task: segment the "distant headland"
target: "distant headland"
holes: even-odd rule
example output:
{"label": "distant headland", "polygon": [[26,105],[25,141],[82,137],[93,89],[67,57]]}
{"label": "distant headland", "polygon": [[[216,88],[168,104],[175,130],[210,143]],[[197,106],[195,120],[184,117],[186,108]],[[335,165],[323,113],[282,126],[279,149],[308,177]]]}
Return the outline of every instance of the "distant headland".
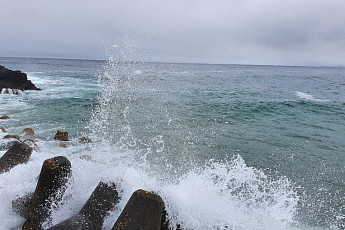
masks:
{"label": "distant headland", "polygon": [[31,82],[31,81],[27,79],[27,75],[24,73],[20,71],[13,71],[4,67],[0,65],[0,92],[3,94],[18,94],[23,91],[26,90],[42,90],[38,88]]}

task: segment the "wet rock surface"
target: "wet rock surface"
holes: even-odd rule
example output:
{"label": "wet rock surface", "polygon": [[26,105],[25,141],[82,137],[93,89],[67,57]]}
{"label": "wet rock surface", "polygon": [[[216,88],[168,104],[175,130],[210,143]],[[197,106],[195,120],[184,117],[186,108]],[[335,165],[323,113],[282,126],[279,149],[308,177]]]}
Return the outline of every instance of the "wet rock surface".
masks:
{"label": "wet rock surface", "polygon": [[100,182],[78,214],[64,221],[59,224],[52,227],[48,230],[57,230],[80,229],[102,229],[104,219],[107,215],[107,212],[114,208],[115,204],[119,203],[119,197],[114,183],[109,184],[102,182]]}
{"label": "wet rock surface", "polygon": [[8,171],[14,167],[19,164],[27,163],[32,153],[32,148],[31,148],[27,145],[24,143],[17,141],[19,142],[13,142],[13,143],[8,150],[0,159],[0,173],[3,173]]}
{"label": "wet rock surface", "polygon": [[68,180],[71,175],[71,164],[68,159],[62,156],[51,158],[44,161],[39,177],[35,191],[31,201],[29,212],[29,220],[24,224],[23,229],[42,229],[42,224],[50,217],[50,213],[52,208],[52,204],[61,199],[66,189],[66,184]]}
{"label": "wet rock surface", "polygon": [[68,136],[68,132],[62,130],[58,130],[54,137],[54,140],[65,141],[69,141]]}

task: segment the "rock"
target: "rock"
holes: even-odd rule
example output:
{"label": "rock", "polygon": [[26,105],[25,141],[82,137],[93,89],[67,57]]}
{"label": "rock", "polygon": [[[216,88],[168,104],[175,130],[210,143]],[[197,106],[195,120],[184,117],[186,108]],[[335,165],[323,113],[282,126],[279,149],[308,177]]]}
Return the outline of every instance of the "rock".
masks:
{"label": "rock", "polygon": [[20,137],[19,135],[15,135],[9,134],[5,136],[4,135],[4,139],[9,139],[11,138],[18,139],[19,141]]}
{"label": "rock", "polygon": [[89,143],[91,143],[92,142],[90,138],[86,137],[82,137],[82,139],[81,137],[79,142],[84,144]]}
{"label": "rock", "polygon": [[4,133],[6,133],[5,127],[4,129],[1,125],[0,127],[0,130]]}
{"label": "rock", "polygon": [[71,164],[68,159],[62,156],[51,158],[44,161],[39,177],[38,181],[31,203],[29,213],[30,219],[24,224],[23,229],[42,229],[42,223],[50,218],[50,213],[53,205],[60,201],[66,189],[66,184],[71,174]]}
{"label": "rock", "polygon": [[0,117],[0,119],[11,119],[6,115],[4,115]]}
{"label": "rock", "polygon": [[31,203],[34,193],[32,192],[30,193],[28,193],[22,197],[20,197],[12,201],[12,209],[13,211],[26,219],[29,219],[30,217],[30,211]]}
{"label": "rock", "polygon": [[163,209],[164,205],[163,201],[160,196],[153,193],[142,190],[136,190],[132,195],[116,222],[112,229],[113,230],[131,230],[138,229],[159,230],[161,226],[161,222]]}
{"label": "rock", "polygon": [[92,230],[95,229],[102,229],[104,219],[109,211],[114,208],[119,199],[115,184],[113,183],[108,184],[103,182],[100,182],[93,192],[88,200],[82,208],[78,214],[48,229],[51,230],[58,230],[81,229],[85,230],[88,229]]}
{"label": "rock", "polygon": [[54,140],[67,141],[68,141],[68,132],[62,130],[58,130],[54,137]]}
{"label": "rock", "polygon": [[14,142],[9,149],[0,159],[0,173],[4,173],[4,172],[8,171],[14,167],[19,164],[27,163],[32,153],[32,148],[25,144],[20,142]]}
{"label": "rock", "polygon": [[20,91],[29,90],[41,90],[35,86],[31,81],[27,79],[27,75],[26,74],[19,71],[13,71],[6,68],[2,66],[0,66],[0,90],[1,92],[5,91],[2,89],[7,89],[8,94],[9,93],[9,89],[12,89],[12,94],[14,89],[15,90],[22,90]]}
{"label": "rock", "polygon": [[20,141],[18,140],[13,141],[4,143],[2,143],[0,145],[0,151],[8,150],[13,144],[17,142],[20,143]]}
{"label": "rock", "polygon": [[30,128],[26,128],[22,131],[21,136],[34,136],[34,130]]}

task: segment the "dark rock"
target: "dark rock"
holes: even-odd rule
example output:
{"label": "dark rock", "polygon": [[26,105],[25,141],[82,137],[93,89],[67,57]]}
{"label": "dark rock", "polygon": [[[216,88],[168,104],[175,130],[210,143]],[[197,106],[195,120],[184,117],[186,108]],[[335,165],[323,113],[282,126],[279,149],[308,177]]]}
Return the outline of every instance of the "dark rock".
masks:
{"label": "dark rock", "polygon": [[135,230],[140,229],[155,230],[159,230],[161,226],[161,222],[163,209],[164,205],[163,201],[160,196],[153,193],[142,190],[136,190],[132,195],[116,222],[112,229],[113,230]]}
{"label": "dark rock", "polygon": [[13,211],[26,219],[29,219],[30,217],[30,211],[31,203],[34,193],[32,192],[33,193],[28,193],[22,197],[20,197],[12,201],[12,209]]}
{"label": "dark rock", "polygon": [[0,151],[8,150],[13,144],[17,142],[17,143],[21,143],[20,142],[19,140],[15,140],[15,141],[3,143],[0,144]]}
{"label": "dark rock", "polygon": [[32,148],[25,144],[20,142],[14,142],[12,146],[9,149],[0,159],[0,173],[2,173],[8,171],[14,167],[19,164],[27,163],[32,153]]}
{"label": "dark rock", "polygon": [[32,230],[42,229],[42,223],[49,218],[53,203],[60,201],[66,189],[66,184],[71,174],[71,164],[68,159],[62,156],[51,158],[44,161],[39,177],[38,181],[31,203],[29,212],[30,216],[29,220],[24,224],[23,229],[34,229]]}
{"label": "dark rock", "polygon": [[27,79],[27,75],[26,74],[19,71],[13,71],[6,68],[2,66],[0,66],[0,91],[5,88],[10,89],[17,89],[22,91],[27,90],[41,90],[35,86],[31,81]]}
{"label": "dark rock", "polygon": [[1,125],[0,128],[0,129],[4,134],[6,132],[5,127],[4,129]]}
{"label": "dark rock", "polygon": [[68,132],[62,130],[58,130],[54,137],[54,140],[67,141],[68,141]]}
{"label": "dark rock", "polygon": [[0,117],[0,119],[11,119],[6,115],[4,115]]}
{"label": "dark rock", "polygon": [[91,230],[96,229],[102,229],[103,223],[108,211],[114,208],[119,199],[115,184],[114,183],[108,184],[100,182],[93,192],[88,200],[82,208],[78,214],[50,228],[49,230],[59,230],[82,229],[84,230],[89,229]]}

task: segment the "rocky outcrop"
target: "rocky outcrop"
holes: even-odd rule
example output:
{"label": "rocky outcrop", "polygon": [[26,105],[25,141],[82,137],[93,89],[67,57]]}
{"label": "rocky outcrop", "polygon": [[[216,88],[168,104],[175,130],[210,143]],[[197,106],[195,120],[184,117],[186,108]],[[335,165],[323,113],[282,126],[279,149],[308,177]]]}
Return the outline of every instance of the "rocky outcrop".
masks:
{"label": "rocky outcrop", "polygon": [[26,74],[21,72],[22,71],[13,71],[6,68],[2,66],[0,66],[0,92],[5,93],[12,94],[19,94],[18,90],[22,91],[27,90],[41,90],[35,86],[31,81],[27,79],[27,75]]}

